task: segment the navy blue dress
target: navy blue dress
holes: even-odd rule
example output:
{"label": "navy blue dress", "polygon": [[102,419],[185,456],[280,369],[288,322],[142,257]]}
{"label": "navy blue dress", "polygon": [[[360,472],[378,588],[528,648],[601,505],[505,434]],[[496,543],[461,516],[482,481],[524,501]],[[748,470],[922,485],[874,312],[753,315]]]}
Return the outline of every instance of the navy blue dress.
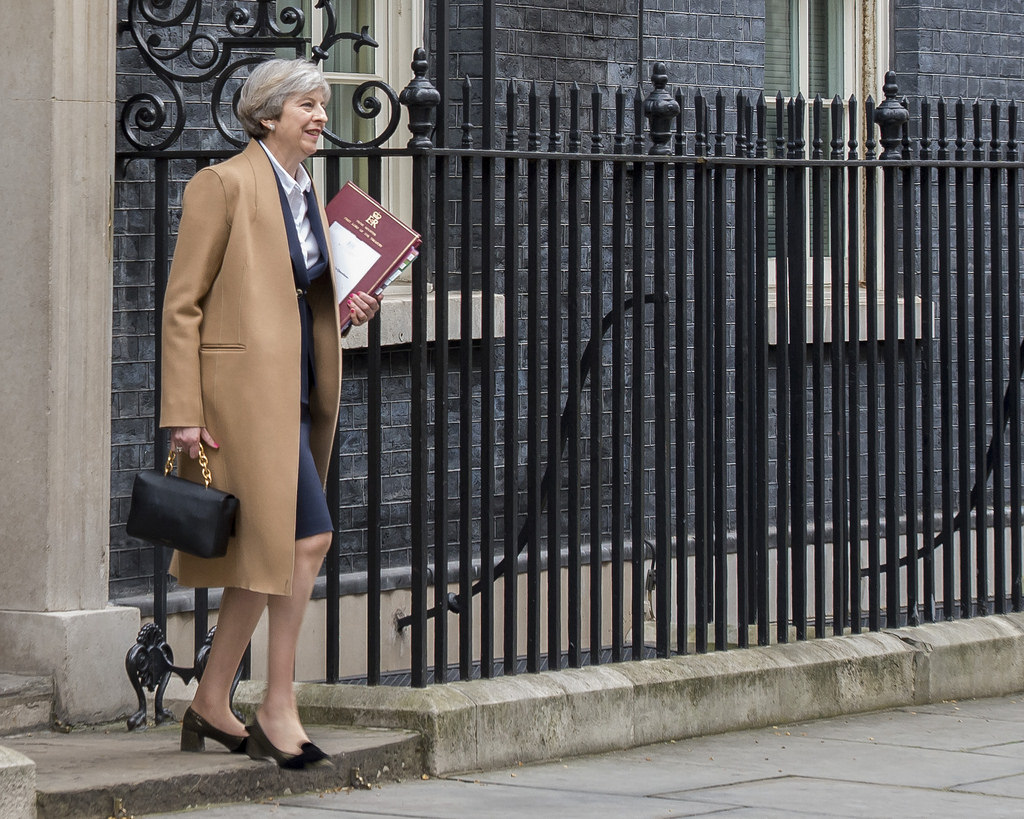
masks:
{"label": "navy blue dress", "polygon": [[334,528],[321,482],[310,447],[311,418],[309,408],[310,390],[315,389],[314,351],[312,329],[313,317],[312,310],[305,297],[312,282],[327,271],[329,266],[326,240],[315,195],[311,187],[305,194],[311,228],[320,248],[320,259],[310,267],[306,265],[291,210],[281,183],[275,173],[287,233],[301,324],[301,414],[295,538],[299,539],[325,532],[333,532]]}

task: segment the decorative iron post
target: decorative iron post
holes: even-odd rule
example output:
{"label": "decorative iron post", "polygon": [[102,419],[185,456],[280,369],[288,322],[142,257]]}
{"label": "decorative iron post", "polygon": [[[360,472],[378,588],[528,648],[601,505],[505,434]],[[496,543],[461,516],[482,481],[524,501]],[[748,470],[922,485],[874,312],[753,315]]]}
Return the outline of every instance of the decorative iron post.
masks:
{"label": "decorative iron post", "polygon": [[901,159],[902,133],[903,127],[909,118],[909,112],[898,100],[898,89],[895,73],[890,69],[886,74],[883,89],[885,99],[874,111],[874,122],[878,125],[880,132],[880,141],[884,149],[879,158],[883,160]]}
{"label": "decorative iron post", "polygon": [[424,48],[416,48],[411,65],[414,76],[399,96],[400,103],[409,110],[409,120],[408,127],[414,136],[408,141],[408,147],[414,149],[430,149],[433,145],[430,135],[434,126],[434,110],[440,103],[440,93],[425,76],[428,68],[427,56]]}
{"label": "decorative iron post", "polygon": [[414,77],[400,95],[400,103],[409,110],[409,128],[413,135],[408,144],[415,152],[413,159],[413,227],[421,236],[420,253],[413,265],[411,424],[412,473],[411,478],[412,504],[412,611],[408,618],[412,625],[411,665],[413,687],[424,687],[427,682],[427,590],[428,560],[427,539],[429,530],[427,493],[428,445],[427,412],[427,288],[433,251],[430,230],[430,150],[435,108],[440,104],[441,95],[426,78],[428,64],[425,49],[417,48],[411,65]]}
{"label": "decorative iron post", "polygon": [[[655,549],[654,570],[656,598],[657,655],[665,658],[670,653],[671,595],[671,534],[670,463],[671,437],[669,429],[670,408],[669,391],[668,279],[669,257],[668,164],[656,161],[653,165],[654,205],[654,315],[655,405],[654,413],[655,459],[654,466],[655,488]],[[652,143],[650,155],[667,156],[671,154],[670,142],[680,105],[666,89],[668,78],[665,62],[659,61],[654,64],[651,77],[653,88],[644,102],[643,111],[648,123]],[[634,309],[637,315],[642,315],[642,310],[638,304]]]}
{"label": "decorative iron post", "polygon": [[[899,398],[896,388],[899,363],[899,349],[897,250],[897,183],[895,167],[883,167],[883,218],[882,223],[884,315],[884,340],[883,349],[885,380],[884,411],[885,446],[885,496],[887,500],[885,519],[886,564],[896,568],[899,560],[899,532],[895,499],[898,495],[900,473],[898,468],[899,434],[898,424]],[[879,126],[882,149],[879,159],[891,161],[902,158],[903,127],[910,116],[897,99],[898,89],[894,72],[887,71],[883,88],[885,99],[874,111],[874,122]],[[886,627],[898,627],[901,622],[899,571],[889,570],[886,576]]]}
{"label": "decorative iron post", "polygon": [[669,143],[673,133],[673,125],[680,109],[679,104],[666,89],[668,79],[666,63],[661,60],[654,64],[651,77],[654,88],[644,102],[644,114],[648,121],[652,145],[649,152],[653,155],[668,155],[672,152]]}

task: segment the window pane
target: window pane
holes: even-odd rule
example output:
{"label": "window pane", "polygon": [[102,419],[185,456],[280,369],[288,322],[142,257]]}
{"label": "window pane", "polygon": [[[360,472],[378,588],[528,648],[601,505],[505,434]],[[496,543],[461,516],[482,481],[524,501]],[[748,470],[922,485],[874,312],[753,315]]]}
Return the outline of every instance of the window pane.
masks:
{"label": "window pane", "polygon": [[809,98],[813,99],[817,93],[826,98],[830,96],[829,80],[828,27],[828,0],[810,0],[808,11],[808,79],[806,91]]}
{"label": "window pane", "polygon": [[[305,22],[302,34],[306,37],[310,37],[312,16],[311,15],[312,0],[292,0],[292,2],[280,2],[276,4],[276,22],[282,31],[291,31],[293,24],[282,23],[281,14],[286,9],[299,9],[303,14]],[[301,50],[297,55],[293,49],[278,48],[275,52],[275,56],[282,59],[294,59],[298,57],[309,56],[307,48],[305,55]]]}
{"label": "window pane", "polygon": [[[350,142],[367,142],[375,136],[374,120],[360,118],[355,112],[353,106],[353,96],[356,86],[337,83],[331,83],[332,96],[327,106],[328,128],[340,138]],[[343,158],[342,163],[342,181],[350,179],[365,190],[368,183],[366,160],[361,158]],[[333,147],[325,141],[325,147]]]}
{"label": "window pane", "polygon": [[765,7],[766,18],[764,88],[767,96],[773,96],[779,91],[788,96],[796,91],[793,67],[794,52],[792,40],[792,17],[791,0],[766,0]]}
{"label": "window pane", "polygon": [[[328,73],[374,73],[376,49],[365,46],[355,53],[352,39],[342,39],[330,46],[328,59],[323,63],[323,70]],[[383,32],[377,32],[373,0],[354,0],[337,9],[336,33],[360,32],[363,26],[368,26],[370,36],[378,42],[382,40]],[[281,12],[286,8],[299,8],[303,13],[305,19],[304,36],[309,37],[315,46],[322,42],[324,35],[322,28],[327,21],[321,10],[315,8],[312,0],[291,1],[277,4],[277,23],[285,30],[291,29],[280,20]],[[296,56],[290,49],[278,49],[276,56],[291,60]]]}
{"label": "window pane", "polygon": [[[366,46],[360,48],[358,52],[353,51],[352,40],[339,40],[330,50],[328,59],[324,62],[324,70],[329,73],[374,73],[376,49]],[[373,0],[354,0],[356,1],[337,5],[337,33],[360,32],[363,26],[368,26],[370,36],[379,43],[383,42],[386,32],[376,30]]]}
{"label": "window pane", "polygon": [[843,95],[842,75],[844,42],[843,35],[843,12],[842,3],[835,0],[809,0],[808,11],[808,50],[809,76],[806,90],[810,99],[816,94],[821,94],[823,98],[829,98],[837,94]]}

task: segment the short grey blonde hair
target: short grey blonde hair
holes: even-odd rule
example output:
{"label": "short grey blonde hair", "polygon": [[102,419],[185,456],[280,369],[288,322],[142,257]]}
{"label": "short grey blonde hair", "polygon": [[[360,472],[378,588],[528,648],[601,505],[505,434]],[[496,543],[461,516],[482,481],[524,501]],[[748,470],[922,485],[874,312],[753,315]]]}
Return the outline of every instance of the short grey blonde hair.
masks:
{"label": "short grey blonde hair", "polygon": [[329,101],[331,92],[329,85],[316,65],[303,59],[272,59],[259,64],[252,70],[241,89],[237,110],[237,116],[247,134],[258,139],[264,138],[269,132],[262,120],[277,120],[282,112],[285,101],[295,95],[304,95],[316,92],[322,93],[325,104]]}

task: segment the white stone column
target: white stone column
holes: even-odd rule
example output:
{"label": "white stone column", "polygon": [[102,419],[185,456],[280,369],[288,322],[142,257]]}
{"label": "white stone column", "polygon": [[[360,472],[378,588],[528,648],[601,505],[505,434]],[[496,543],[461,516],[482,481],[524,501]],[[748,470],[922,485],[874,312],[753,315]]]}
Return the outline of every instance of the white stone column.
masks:
{"label": "white stone column", "polygon": [[133,699],[122,662],[140,622],[137,609],[108,606],[113,155],[116,4],[107,0],[38,0],[8,5],[0,96],[4,124],[0,131],[0,194],[5,216],[0,222],[0,657],[0,672],[53,675],[58,719],[75,722],[113,717],[130,709]]}

